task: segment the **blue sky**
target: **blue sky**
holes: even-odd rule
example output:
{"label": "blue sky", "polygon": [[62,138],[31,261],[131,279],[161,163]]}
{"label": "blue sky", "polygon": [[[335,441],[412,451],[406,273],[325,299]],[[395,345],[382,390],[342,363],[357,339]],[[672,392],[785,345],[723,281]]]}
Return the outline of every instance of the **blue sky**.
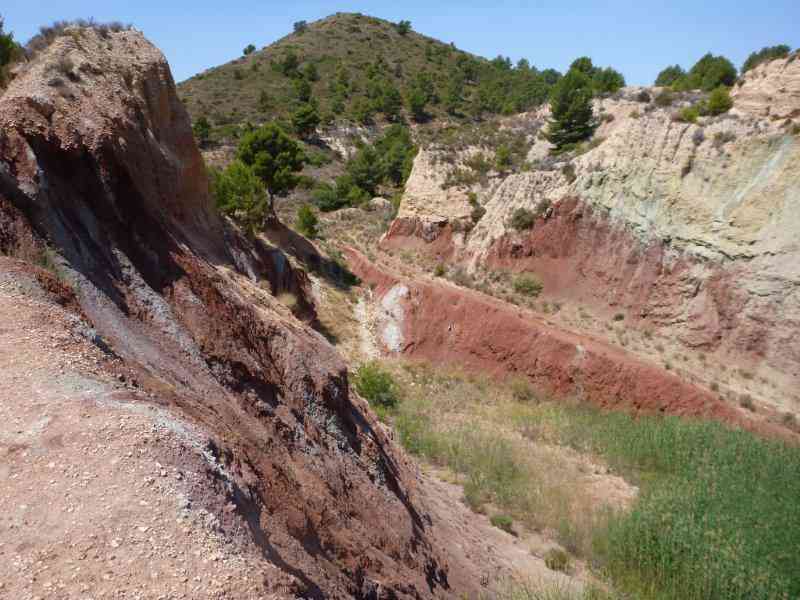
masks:
{"label": "blue sky", "polygon": [[303,19],[311,21],[337,11],[360,12],[395,21],[408,18],[417,31],[489,58],[501,53],[515,60],[526,56],[534,66],[564,69],[576,56],[590,55],[598,66],[612,65],[623,73],[630,84],[650,84],[664,65],[678,63],[688,67],[707,51],[728,56],[738,66],[754,48],[782,43],[800,47],[800,0],[678,0],[658,2],[643,0],[564,0],[547,2],[448,0],[422,0],[357,2],[242,0],[5,0],[0,8],[8,30],[14,31],[18,40],[27,40],[44,22],[81,17],[131,22],[165,52],[177,81],[239,56],[243,47],[252,42],[259,48],[290,32],[294,21]]}

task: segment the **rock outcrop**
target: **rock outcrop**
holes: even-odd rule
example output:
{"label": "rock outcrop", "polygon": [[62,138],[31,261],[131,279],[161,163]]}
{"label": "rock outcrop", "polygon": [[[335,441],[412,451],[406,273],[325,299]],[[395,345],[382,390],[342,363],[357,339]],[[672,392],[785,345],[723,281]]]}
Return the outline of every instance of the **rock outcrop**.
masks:
{"label": "rock outcrop", "polygon": [[[280,249],[248,240],[213,211],[202,162],[164,57],[137,31],[108,32],[76,27],[57,39],[25,67],[0,100],[0,245],[3,251],[33,257],[44,251],[58,279],[73,286],[81,309],[101,337],[125,363],[153,402],[174,409],[209,435],[203,452],[224,496],[221,527],[245,526],[264,556],[293,582],[284,593],[306,597],[418,598],[467,592],[480,575],[451,563],[431,530],[412,465],[384,434],[363,402],[349,393],[346,365],[325,339],[302,322],[314,318],[304,275],[294,270]],[[287,292],[299,299],[293,313],[275,298]]]}
{"label": "rock outcrop", "polygon": [[[596,101],[596,111],[603,116],[594,144],[580,155],[566,159],[545,159],[548,143],[536,138],[528,158],[533,168],[503,177],[492,175],[485,186],[473,188],[486,212],[473,228],[463,226],[467,208],[465,191],[442,190],[447,170],[434,167],[436,150],[420,152],[399,216],[383,241],[388,246],[416,245],[474,269],[493,268],[535,272],[543,279],[546,299],[567,300],[589,306],[599,314],[625,313],[626,322],[677,340],[686,348],[711,352],[773,380],[784,396],[791,397],[800,382],[800,257],[800,136],[796,135],[800,112],[800,59],[775,60],[748,73],[733,93],[735,107],[726,115],[701,118],[696,124],[681,122],[674,115],[690,98],[666,107],[638,100],[639,90],[628,89],[613,98]],[[520,207],[539,214],[531,230],[519,232],[509,227],[510,216]],[[547,109],[524,117],[538,126],[545,124]]]}

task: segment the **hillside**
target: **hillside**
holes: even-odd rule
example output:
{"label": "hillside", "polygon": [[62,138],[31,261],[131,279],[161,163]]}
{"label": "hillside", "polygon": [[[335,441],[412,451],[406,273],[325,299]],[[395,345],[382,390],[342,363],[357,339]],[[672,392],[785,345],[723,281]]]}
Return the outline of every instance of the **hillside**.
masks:
{"label": "hillside", "polygon": [[[510,61],[500,58],[490,61],[413,31],[402,32],[397,25],[377,18],[356,14],[338,13],[308,25],[268,46],[221,66],[207,70],[179,84],[179,94],[194,122],[204,115],[212,125],[212,139],[234,134],[237,125],[245,122],[258,123],[272,119],[285,119],[310,95],[325,123],[348,120],[364,123],[387,118],[386,112],[399,108],[407,117],[410,98],[416,90],[423,95],[426,117],[477,111],[514,113],[526,110],[544,101],[549,85],[559,77],[553,70],[541,72],[524,64],[522,69],[511,69]],[[310,90],[298,90],[304,81],[310,83]]]}

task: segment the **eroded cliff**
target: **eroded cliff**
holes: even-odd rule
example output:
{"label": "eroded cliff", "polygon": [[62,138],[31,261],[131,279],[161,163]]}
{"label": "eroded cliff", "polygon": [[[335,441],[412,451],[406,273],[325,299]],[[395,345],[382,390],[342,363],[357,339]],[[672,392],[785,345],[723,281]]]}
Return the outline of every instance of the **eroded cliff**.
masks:
{"label": "eroded cliff", "polygon": [[[216,495],[215,509],[223,530],[246,529],[265,560],[283,572],[284,580],[264,580],[264,591],[307,597],[424,597],[462,593],[478,585],[481,569],[449,558],[433,529],[413,466],[385,435],[363,402],[349,392],[346,364],[323,337],[304,324],[315,317],[304,277],[278,248],[247,238],[215,212],[208,194],[204,167],[163,55],[135,30],[114,32],[93,28],[71,28],[25,66],[0,100],[0,242],[3,252],[44,263],[62,283],[74,289],[79,309],[97,332],[95,339],[122,360],[142,399],[166,407],[198,427],[208,437],[198,457],[208,462],[208,483]],[[290,292],[298,302],[291,311],[275,297]]]}
{"label": "eroded cliff", "polygon": [[[547,122],[548,110],[509,120],[510,126],[527,126],[532,145],[525,168],[504,176],[492,171],[482,183],[462,188],[447,185],[447,175],[454,169],[441,160],[442,150],[434,144],[417,157],[399,215],[383,242],[385,247],[415,247],[476,271],[497,269],[534,272],[544,282],[544,298],[584,305],[603,317],[624,313],[628,325],[652,335],[653,331],[689,350],[708,353],[769,380],[761,391],[779,406],[792,408],[800,376],[800,345],[796,333],[800,325],[800,138],[797,133],[800,110],[800,62],[795,55],[750,70],[732,93],[735,105],[729,113],[687,124],[676,117],[679,109],[693,101],[689,94],[665,106],[653,101],[661,90],[626,89],[611,98],[595,101],[601,123],[593,142],[575,156],[548,158],[548,144],[534,134]],[[532,228],[519,231],[510,226],[512,213],[521,207],[538,215]],[[486,213],[472,226],[468,191],[474,192]],[[454,167],[461,167],[469,153],[492,151],[479,146],[460,153]]]}

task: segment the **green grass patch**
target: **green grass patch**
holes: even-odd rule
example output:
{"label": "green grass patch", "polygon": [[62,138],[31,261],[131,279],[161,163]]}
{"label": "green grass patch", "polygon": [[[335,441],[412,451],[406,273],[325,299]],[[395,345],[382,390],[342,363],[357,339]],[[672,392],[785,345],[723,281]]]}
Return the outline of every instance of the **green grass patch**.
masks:
{"label": "green grass patch", "polygon": [[[413,454],[461,475],[466,503],[479,512],[488,504],[530,528],[555,530],[560,544],[571,554],[587,558],[626,597],[659,600],[800,598],[800,448],[732,429],[714,422],[667,417],[636,417],[565,403],[520,401],[515,398],[513,379],[500,386],[472,376],[409,366],[396,371],[403,398],[388,415],[403,445]],[[569,469],[540,451],[555,444],[594,456],[641,489],[631,509],[616,512],[597,506],[577,479],[558,479]]]}
{"label": "green grass patch", "polygon": [[733,431],[713,422],[654,417],[634,418],[628,415],[575,408],[554,408],[548,417],[555,420],[561,441],[581,451],[599,453],[617,470],[642,484],[642,494],[631,511],[611,519],[607,527],[595,533],[595,552],[618,587],[644,598],[677,599],[800,598],[800,555],[795,551],[800,545],[800,449],[778,442],[765,440],[743,431]]}

